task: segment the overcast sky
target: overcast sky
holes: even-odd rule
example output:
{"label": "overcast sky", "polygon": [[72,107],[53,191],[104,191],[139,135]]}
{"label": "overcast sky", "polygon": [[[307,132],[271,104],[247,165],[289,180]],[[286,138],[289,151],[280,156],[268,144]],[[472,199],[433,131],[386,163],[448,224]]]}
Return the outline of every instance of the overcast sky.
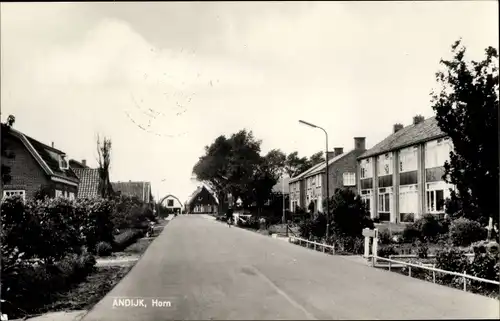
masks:
{"label": "overcast sky", "polygon": [[432,116],[429,94],[434,86],[440,58],[449,58],[451,44],[461,36],[472,58],[481,58],[484,48],[498,44],[498,1],[421,1],[417,2],[331,2],[248,3],[226,2],[198,3],[192,2],[116,3],[1,3],[1,98],[2,122],[10,113],[16,116],[15,128],[47,144],[53,143],[72,158],[85,159],[92,166],[96,165],[96,133],[106,135],[113,140],[111,181],[145,180],[152,182],[154,195],[172,193],[184,201],[197,185],[190,180],[193,166],[209,144],[220,134],[228,135],[244,128],[253,131],[256,137],[263,140],[263,153],[277,147],[288,153],[296,150],[304,157],[324,149],[323,132],[299,125],[298,120],[303,119],[326,128],[330,136],[330,147],[344,147],[345,152],[353,148],[353,136],[365,136],[369,148],[390,134],[394,123],[410,124],[414,114]]}

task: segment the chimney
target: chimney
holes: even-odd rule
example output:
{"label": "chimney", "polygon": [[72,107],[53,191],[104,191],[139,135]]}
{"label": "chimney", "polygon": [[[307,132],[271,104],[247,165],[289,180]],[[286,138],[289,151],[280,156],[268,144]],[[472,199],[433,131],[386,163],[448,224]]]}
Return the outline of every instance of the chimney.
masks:
{"label": "chimney", "polygon": [[413,124],[416,125],[424,121],[426,119],[421,115],[417,115],[413,117]]}
{"label": "chimney", "polygon": [[54,148],[54,142],[51,142],[51,147]]}
{"label": "chimney", "polygon": [[341,147],[338,147],[334,148],[334,155],[335,157],[341,155],[343,152],[343,148]]}
{"label": "chimney", "polygon": [[335,157],[335,152],[329,151],[327,152],[328,158],[327,156],[328,160],[330,160]]}
{"label": "chimney", "polygon": [[356,150],[366,150],[365,143],[365,137],[354,137],[354,141],[355,145],[354,146]]}
{"label": "chimney", "polygon": [[393,132],[395,133],[404,128],[404,126],[402,124],[398,123],[396,124],[394,124],[393,128]]}
{"label": "chimney", "polygon": [[81,162],[84,167],[88,166],[86,165],[86,161],[84,158]]}

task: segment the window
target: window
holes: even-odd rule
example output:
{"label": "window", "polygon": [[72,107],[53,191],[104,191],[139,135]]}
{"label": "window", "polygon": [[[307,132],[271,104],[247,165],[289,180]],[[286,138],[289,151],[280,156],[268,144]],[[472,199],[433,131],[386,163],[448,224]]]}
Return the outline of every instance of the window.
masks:
{"label": "window", "polygon": [[417,169],[417,164],[418,146],[415,146],[412,148],[413,147],[402,149],[399,154],[399,171],[401,172],[416,171]]}
{"label": "window", "polygon": [[350,172],[346,172],[344,173],[343,174],[343,182],[344,186],[355,186],[356,184],[356,182],[355,173]]}
{"label": "window", "polygon": [[174,200],[170,199],[168,200],[167,201],[167,206],[169,207],[173,207],[174,205]]}
{"label": "window", "polygon": [[443,212],[444,210],[444,190],[428,190],[426,193],[426,197],[427,211],[430,213]]}
{"label": "window", "polygon": [[55,190],[55,197],[57,198],[58,197],[62,197],[62,191],[60,190]]}
{"label": "window", "polygon": [[75,194],[72,192],[69,193],[69,198],[70,200],[74,200],[75,198]]}
{"label": "window", "polygon": [[378,161],[378,176],[390,175],[393,171],[392,168],[393,164],[393,160],[392,153],[391,154],[387,154],[379,156]]}
{"label": "window", "polygon": [[365,168],[361,168],[361,178],[365,178],[366,177],[366,173]]}
{"label": "window", "polygon": [[378,211],[381,212],[386,212],[386,213],[390,212],[390,193],[381,193],[380,195],[379,193],[379,198]]}
{"label": "window", "polygon": [[400,209],[400,213],[406,213],[404,214],[414,213],[418,213],[418,198],[417,185],[407,185],[405,186],[401,186],[399,190],[400,191],[399,195],[400,203],[399,205]]}
{"label": "window", "polygon": [[25,201],[25,191],[23,190],[4,190],[3,192],[3,196],[4,198],[8,197],[15,196],[17,195],[22,197],[23,201]]}
{"label": "window", "polygon": [[322,183],[322,176],[321,174],[317,176],[317,186],[320,187],[321,187]]}
{"label": "window", "polygon": [[66,156],[64,155],[60,155],[59,163],[60,169],[65,170],[69,169],[69,165],[66,159]]}
{"label": "window", "polygon": [[360,165],[361,169],[361,178],[368,178],[372,177],[372,165],[370,164],[370,160],[369,158],[361,161]]}

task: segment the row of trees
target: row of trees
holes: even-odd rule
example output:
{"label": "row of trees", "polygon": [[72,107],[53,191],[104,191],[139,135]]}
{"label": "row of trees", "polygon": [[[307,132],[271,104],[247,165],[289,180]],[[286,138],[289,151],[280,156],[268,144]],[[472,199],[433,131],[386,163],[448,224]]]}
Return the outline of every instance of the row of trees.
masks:
{"label": "row of trees", "polygon": [[287,155],[279,149],[273,149],[263,156],[261,154],[261,141],[256,139],[251,131],[241,130],[228,138],[222,135],[216,138],[210,146],[205,146],[205,153],[193,167],[193,173],[199,181],[205,182],[216,193],[221,205],[227,201],[227,195],[231,194],[235,200],[241,199],[244,206],[256,205],[260,210],[271,195],[273,186],[277,183],[281,175],[285,174],[292,177],[323,161],[324,157],[322,152],[316,153],[309,158],[298,156],[298,151]]}

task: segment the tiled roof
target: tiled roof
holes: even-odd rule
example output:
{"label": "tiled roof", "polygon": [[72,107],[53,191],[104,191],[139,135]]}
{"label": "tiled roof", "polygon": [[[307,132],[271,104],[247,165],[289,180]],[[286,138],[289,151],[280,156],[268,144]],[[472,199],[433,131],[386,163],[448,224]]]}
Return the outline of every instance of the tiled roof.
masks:
{"label": "tiled roof", "polygon": [[289,183],[292,183],[297,181],[304,177],[306,175],[315,170],[323,164],[325,163],[321,163],[314,165],[314,166],[307,170],[294,177],[292,177],[289,181]]}
{"label": "tiled roof", "polygon": [[121,192],[122,195],[134,196],[139,198],[141,200],[147,199],[147,193],[151,191],[150,186],[150,182],[133,182],[129,181],[129,182],[111,182],[114,192]]}
{"label": "tiled roof", "polygon": [[[304,178],[309,176],[317,174],[325,170],[326,165],[325,162],[322,162],[312,171],[303,176]],[[330,159],[328,163],[328,167],[344,157],[345,156],[355,151],[356,150],[353,150],[347,153],[344,153]]]}
{"label": "tiled roof", "polygon": [[[289,192],[289,184],[290,178],[288,177],[284,177],[279,180],[275,186],[273,186],[272,191],[276,193],[283,193],[288,194]],[[283,188],[283,186],[284,187],[284,191]],[[283,185],[284,183],[284,186]]]}
{"label": "tiled roof", "polygon": [[80,179],[80,183],[78,189],[78,198],[94,198],[98,196],[99,190],[98,192],[99,184],[99,169],[87,168],[74,168],[73,170]]}
{"label": "tiled roof", "polygon": [[442,132],[438,125],[436,118],[432,117],[427,119],[416,125],[413,124],[405,127],[397,132],[392,134],[361,155],[358,159],[375,156],[423,142],[446,136],[446,134]]}

